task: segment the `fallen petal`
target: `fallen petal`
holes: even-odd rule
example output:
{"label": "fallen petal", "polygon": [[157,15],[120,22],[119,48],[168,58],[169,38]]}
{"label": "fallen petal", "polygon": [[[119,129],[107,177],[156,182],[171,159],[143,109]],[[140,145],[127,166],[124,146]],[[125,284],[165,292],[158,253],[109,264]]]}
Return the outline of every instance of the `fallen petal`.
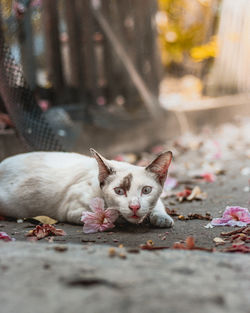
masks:
{"label": "fallen petal", "polygon": [[10,237],[6,232],[2,232],[1,230],[0,235],[0,240],[6,241],[6,242],[10,241],[14,241],[15,239]]}
{"label": "fallen petal", "polygon": [[96,197],[97,198],[93,198],[90,203],[90,205],[89,205],[93,212],[95,212],[97,210],[104,210],[104,200],[102,198]]}
{"label": "fallen petal", "polygon": [[99,231],[102,232],[108,229],[115,227],[113,223],[118,217],[119,216],[117,211],[113,208],[109,208],[105,210],[104,205],[104,200],[100,198],[93,198],[90,204],[90,208],[91,208],[93,212],[82,212],[82,214],[81,221],[84,223],[83,230],[84,233],[95,233]]}
{"label": "fallen petal", "polygon": [[243,208],[238,206],[231,207],[227,206],[223,214],[223,218],[216,218],[211,221],[211,225],[214,226],[237,226],[241,227],[246,226],[250,223],[250,214],[247,208]]}
{"label": "fallen petal", "polygon": [[83,232],[88,234],[89,233],[95,233],[99,231],[100,225],[98,224],[84,224],[83,228]]}
{"label": "fallen petal", "polygon": [[105,210],[105,215],[108,220],[113,223],[118,217],[119,215],[117,210],[110,208],[109,208]]}
{"label": "fallen petal", "polygon": [[39,240],[45,237],[50,236],[54,236],[52,235],[58,236],[62,236],[66,235],[66,231],[65,233],[62,229],[56,229],[54,226],[46,224],[42,224],[44,225],[37,225],[34,229],[29,231],[27,235],[29,237],[35,237]]}
{"label": "fallen petal", "polygon": [[214,239],[213,237],[213,241],[218,245],[225,244],[225,241],[223,239],[219,237],[215,237]]}
{"label": "fallen petal", "polygon": [[112,223],[104,223],[106,224],[102,224],[99,229],[100,232],[106,231],[106,230],[114,228],[116,226]]}

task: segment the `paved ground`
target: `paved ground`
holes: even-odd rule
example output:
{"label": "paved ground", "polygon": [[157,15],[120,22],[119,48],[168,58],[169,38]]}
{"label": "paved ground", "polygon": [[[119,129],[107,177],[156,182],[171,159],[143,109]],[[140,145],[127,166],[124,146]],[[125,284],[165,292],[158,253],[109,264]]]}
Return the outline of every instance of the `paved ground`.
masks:
{"label": "paved ground", "polygon": [[213,253],[182,251],[168,251],[154,252],[142,251],[138,254],[127,254],[127,260],[116,257],[111,258],[107,247],[98,245],[85,249],[80,245],[67,245],[67,251],[58,251],[58,245],[52,244],[36,244],[18,242],[14,243],[0,243],[1,256],[0,261],[0,293],[1,313],[35,313],[51,312],[60,313],[77,312],[99,313],[105,312],[134,313],[140,312],[149,313],[155,312],[186,313],[202,312],[207,313],[219,313],[224,312],[231,313],[249,313],[250,303],[249,293],[250,289],[249,279],[250,267],[249,257],[245,255],[231,255],[219,253]]}
{"label": "paved ground", "polygon": [[[137,226],[126,224],[121,225],[110,232],[89,235],[83,234],[81,226],[62,224],[55,226],[66,231],[67,235],[62,237],[54,237],[54,243],[49,243],[44,239],[34,244],[27,243],[26,232],[35,226],[28,222],[19,224],[14,221],[0,221],[0,231],[4,231],[16,239],[16,242],[6,243],[0,241],[0,302],[4,313],[55,312],[118,312],[201,312],[229,312],[250,313],[249,255],[237,254],[210,253],[193,251],[162,250],[157,252],[136,250],[139,254],[130,253],[127,248],[137,248],[148,240],[153,240],[156,246],[172,246],[174,242],[183,241],[190,235],[194,237],[197,245],[207,248],[216,247],[213,238],[219,236],[222,231],[233,230],[229,227],[221,227],[210,229],[203,228],[209,221],[201,220],[182,221],[175,217],[175,226],[171,229],[156,229],[147,224]],[[250,176],[247,172],[250,167],[250,132],[246,122],[235,127],[231,125],[217,130],[213,133],[209,130],[197,137],[189,137],[178,139],[156,148],[152,151],[167,148],[173,150],[175,157],[170,176],[179,180],[179,186],[173,191],[181,191],[186,186],[198,186],[208,195],[205,200],[180,203],[175,197],[165,198],[166,206],[177,211],[181,215],[186,216],[190,213],[199,213],[203,215],[208,212],[214,217],[220,217],[227,205],[237,205],[250,208],[249,180]],[[193,176],[205,171],[216,172],[216,181],[209,183],[194,179]],[[112,259],[109,255],[111,246],[118,247],[121,243],[125,248],[115,248],[117,256]],[[141,161],[147,161],[152,157],[152,153],[141,153]],[[218,251],[225,247],[217,247]],[[124,155],[125,159],[132,156]]]}

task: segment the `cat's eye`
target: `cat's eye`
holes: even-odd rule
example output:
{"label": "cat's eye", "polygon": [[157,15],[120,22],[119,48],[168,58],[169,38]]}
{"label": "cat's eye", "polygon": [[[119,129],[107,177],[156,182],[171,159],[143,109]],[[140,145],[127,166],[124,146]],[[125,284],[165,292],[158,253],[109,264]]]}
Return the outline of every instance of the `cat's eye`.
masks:
{"label": "cat's eye", "polygon": [[125,195],[125,192],[123,188],[117,187],[115,188],[114,189],[116,194],[121,195]]}
{"label": "cat's eye", "polygon": [[148,186],[144,186],[142,189],[142,194],[148,194],[152,191],[152,187]]}

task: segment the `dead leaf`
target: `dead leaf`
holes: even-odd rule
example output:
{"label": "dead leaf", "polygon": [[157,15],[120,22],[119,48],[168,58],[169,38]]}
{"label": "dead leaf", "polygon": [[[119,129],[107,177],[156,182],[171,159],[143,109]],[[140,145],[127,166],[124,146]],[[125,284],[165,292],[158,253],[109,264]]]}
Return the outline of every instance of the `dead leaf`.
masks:
{"label": "dead leaf", "polygon": [[191,236],[190,236],[186,238],[186,245],[188,249],[193,249],[195,246],[195,242],[193,237]]}
{"label": "dead leaf", "polygon": [[172,249],[190,250],[199,250],[203,251],[212,252],[214,251],[214,249],[199,247],[195,245],[195,241],[193,237],[192,236],[188,236],[185,241],[185,243],[176,242],[172,247]]}
{"label": "dead leaf", "polygon": [[140,245],[140,248],[143,250],[158,250],[169,249],[169,247],[167,246],[151,246],[146,244],[144,245]]}
{"label": "dead leaf", "polygon": [[215,237],[214,239],[213,237],[213,241],[216,243],[216,247],[218,245],[222,245],[226,243],[223,239],[219,237]]}
{"label": "dead leaf", "polygon": [[222,231],[221,236],[230,236],[235,234],[242,233],[249,234],[250,236],[250,228],[249,226],[246,226],[242,227],[238,229],[228,232],[223,232]]}
{"label": "dead leaf", "polygon": [[204,192],[202,192],[199,186],[196,186],[192,189],[187,188],[180,192],[178,192],[177,191],[176,196],[179,202],[183,202],[185,200],[189,201],[196,200],[203,200],[207,198],[207,194]]}
{"label": "dead leaf", "polygon": [[43,224],[45,224],[52,225],[57,223],[58,221],[47,216],[35,216],[37,217],[33,217],[33,219],[38,221]]}
{"label": "dead leaf", "polygon": [[195,199],[198,200],[203,200],[207,198],[207,194],[204,192],[202,192],[199,186],[195,186],[193,190],[192,191],[192,192],[187,198],[188,201],[191,201]]}
{"label": "dead leaf", "polygon": [[143,250],[158,250],[167,249],[170,247],[162,246],[154,246],[154,242],[151,240],[149,240],[145,243],[147,244],[141,245],[140,244],[140,248]]}
{"label": "dead leaf", "polygon": [[183,190],[184,191],[178,192],[176,194],[177,199],[178,197],[179,202],[183,202],[184,199],[185,201],[190,194],[191,196],[192,190],[187,188]]}
{"label": "dead leaf", "polygon": [[33,239],[35,240],[39,240],[45,238],[43,237],[52,236],[63,236],[67,234],[61,229],[56,229],[54,226],[46,224],[42,224],[44,225],[37,225],[34,229],[29,231],[27,235],[29,237],[34,237]]}
{"label": "dead leaf", "polygon": [[243,245],[233,245],[229,247],[222,250],[222,252],[237,252],[246,253],[250,253],[250,247],[247,246],[242,244]]}
{"label": "dead leaf", "polygon": [[232,243],[232,246],[226,248],[221,251],[224,252],[234,252],[249,253],[250,251],[250,247],[246,245],[246,244],[250,242],[250,228],[249,226],[245,226],[235,230],[228,232],[222,232],[221,235],[222,236],[226,238],[227,240],[228,241]]}
{"label": "dead leaf", "polygon": [[115,248],[109,248],[109,257],[114,257],[116,255],[116,251]]}
{"label": "dead leaf", "polygon": [[167,207],[166,206],[165,211],[166,211],[168,215],[173,216],[179,216],[179,215],[176,210],[177,209],[170,209]]}
{"label": "dead leaf", "polygon": [[179,215],[178,218],[180,220],[186,220],[185,216],[183,215]]}
{"label": "dead leaf", "polygon": [[179,215],[178,218],[180,220],[191,220],[195,219],[204,220],[211,220],[212,218],[210,214],[211,213],[207,213],[204,215],[202,215],[198,213],[189,213],[187,217],[186,217],[183,215]]}

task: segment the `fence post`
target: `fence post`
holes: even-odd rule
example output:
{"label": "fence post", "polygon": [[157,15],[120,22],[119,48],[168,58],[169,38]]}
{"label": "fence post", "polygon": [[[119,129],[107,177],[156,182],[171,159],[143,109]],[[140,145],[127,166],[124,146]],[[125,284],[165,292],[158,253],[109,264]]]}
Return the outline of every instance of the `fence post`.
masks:
{"label": "fence post", "polygon": [[81,90],[81,82],[82,78],[81,65],[81,52],[80,54],[81,47],[79,44],[80,35],[81,21],[78,17],[76,4],[76,0],[65,0],[65,18],[67,23],[68,43],[69,49],[70,71],[70,80],[69,84],[80,92]]}
{"label": "fence post", "polygon": [[33,39],[34,39],[33,34],[31,18],[32,10],[29,6],[22,17],[21,16],[18,20],[18,38],[20,46],[21,52],[21,57],[24,70],[25,77],[27,82],[33,91],[36,86],[36,65],[33,44],[34,46]]}
{"label": "fence post", "polygon": [[57,0],[43,0],[43,17],[45,36],[46,51],[47,67],[48,75],[49,79],[52,83],[58,97],[62,91],[62,88],[64,84],[62,65],[62,61],[60,40],[59,36],[58,15],[58,4]]}

